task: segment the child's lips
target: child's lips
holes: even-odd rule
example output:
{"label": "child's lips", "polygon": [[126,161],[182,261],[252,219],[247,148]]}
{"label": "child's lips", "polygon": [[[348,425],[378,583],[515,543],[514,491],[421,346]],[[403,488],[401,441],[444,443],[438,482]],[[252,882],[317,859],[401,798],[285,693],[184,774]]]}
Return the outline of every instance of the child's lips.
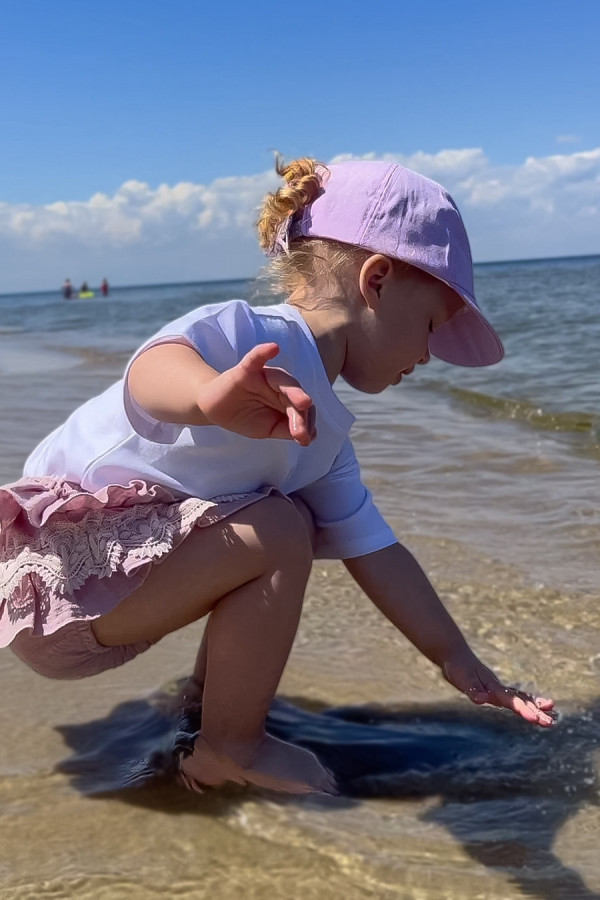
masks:
{"label": "child's lips", "polygon": [[396,378],[392,383],[392,384],[396,385],[400,383],[403,377],[403,376],[407,376],[411,374],[414,370],[414,366],[402,371]]}

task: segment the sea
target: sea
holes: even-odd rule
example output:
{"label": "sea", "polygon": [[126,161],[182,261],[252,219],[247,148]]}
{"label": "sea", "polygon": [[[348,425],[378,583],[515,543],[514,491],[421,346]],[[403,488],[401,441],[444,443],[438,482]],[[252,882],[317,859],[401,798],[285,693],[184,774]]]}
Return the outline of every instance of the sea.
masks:
{"label": "sea", "polygon": [[[33,674],[7,650],[0,657],[0,896],[5,900],[70,898],[97,900],[180,898],[298,900],[483,900],[600,898],[600,685],[600,256],[480,264],[475,267],[476,295],[506,345],[505,360],[490,368],[464,369],[435,360],[381,395],[361,395],[340,381],[335,390],[357,418],[352,435],[365,480],[401,542],[411,548],[479,656],[507,682],[555,699],[560,718],[553,730],[534,729],[509,713],[471,705],[381,616],[336,561],[314,564],[300,627],[269,721],[271,731],[312,749],[339,776],[340,796],[291,798],[231,787],[196,795],[177,784],[169,764],[173,725],[168,706],[180,679],[189,674],[202,633],[202,622],[174,634],[126,666],[80,682],[52,682]],[[0,295],[0,484],[19,478],[27,453],[77,406],[119,378],[136,347],[166,322],[196,307],[235,298],[269,303],[252,281],[114,287],[108,297],[64,301],[59,291]]]}

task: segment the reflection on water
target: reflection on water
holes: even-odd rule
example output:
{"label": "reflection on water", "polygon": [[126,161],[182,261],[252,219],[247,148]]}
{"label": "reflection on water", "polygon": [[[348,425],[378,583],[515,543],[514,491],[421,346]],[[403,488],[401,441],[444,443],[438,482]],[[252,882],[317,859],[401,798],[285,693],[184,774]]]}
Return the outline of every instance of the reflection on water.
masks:
{"label": "reflection on water", "polygon": [[[600,897],[587,888],[577,871],[561,862],[552,847],[561,828],[585,804],[598,805],[597,753],[600,748],[600,699],[576,714],[564,715],[558,726],[548,731],[536,730],[517,719],[491,710],[468,710],[450,705],[387,710],[379,707],[303,708],[301,699],[290,702],[276,700],[268,720],[268,732],[313,751],[336,776],[342,797],[319,801],[336,811],[365,798],[394,799],[398,804],[411,798],[438,797],[439,804],[422,810],[422,820],[446,828],[478,864],[507,874],[526,896],[555,900]],[[81,792],[91,795],[110,793],[121,801],[155,807],[168,782],[175,794],[183,789],[174,782],[175,768],[172,750],[177,720],[170,714],[174,685],[148,699],[119,704],[106,719],[58,728],[74,753],[58,766]],[[198,813],[207,814],[219,793],[227,808],[241,801],[246,792],[237,788],[225,788],[197,798]],[[279,803],[292,805],[298,801],[281,797]]]}

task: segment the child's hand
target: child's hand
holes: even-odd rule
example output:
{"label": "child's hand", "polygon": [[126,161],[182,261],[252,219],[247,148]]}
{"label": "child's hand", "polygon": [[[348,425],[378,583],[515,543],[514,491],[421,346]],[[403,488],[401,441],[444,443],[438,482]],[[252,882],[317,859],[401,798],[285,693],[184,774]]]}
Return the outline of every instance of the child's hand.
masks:
{"label": "child's hand", "polygon": [[224,372],[203,386],[200,407],[210,423],[252,438],[267,438],[292,439],[305,447],[316,437],[315,421],[315,408],[310,397],[302,388],[296,379],[284,370],[266,365],[269,360],[277,356],[279,349],[276,343],[266,343],[257,346],[247,353],[236,366]]}
{"label": "child's hand", "polygon": [[446,680],[467,696],[473,702],[479,705],[486,703],[511,710],[529,722],[546,727],[552,726],[556,720],[556,715],[553,711],[553,700],[538,698],[512,687],[505,687],[493,673],[472,654],[463,654],[453,660],[446,662],[442,667],[442,672]]}

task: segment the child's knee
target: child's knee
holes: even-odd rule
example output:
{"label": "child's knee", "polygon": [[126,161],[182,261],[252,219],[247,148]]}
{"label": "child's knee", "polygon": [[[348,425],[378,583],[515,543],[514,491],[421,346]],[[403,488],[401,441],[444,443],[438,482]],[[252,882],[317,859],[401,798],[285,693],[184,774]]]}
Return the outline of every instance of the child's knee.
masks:
{"label": "child's knee", "polygon": [[255,504],[254,530],[256,539],[261,549],[270,560],[275,560],[279,566],[294,566],[309,572],[313,561],[312,520],[309,511],[282,497],[270,497]]}

